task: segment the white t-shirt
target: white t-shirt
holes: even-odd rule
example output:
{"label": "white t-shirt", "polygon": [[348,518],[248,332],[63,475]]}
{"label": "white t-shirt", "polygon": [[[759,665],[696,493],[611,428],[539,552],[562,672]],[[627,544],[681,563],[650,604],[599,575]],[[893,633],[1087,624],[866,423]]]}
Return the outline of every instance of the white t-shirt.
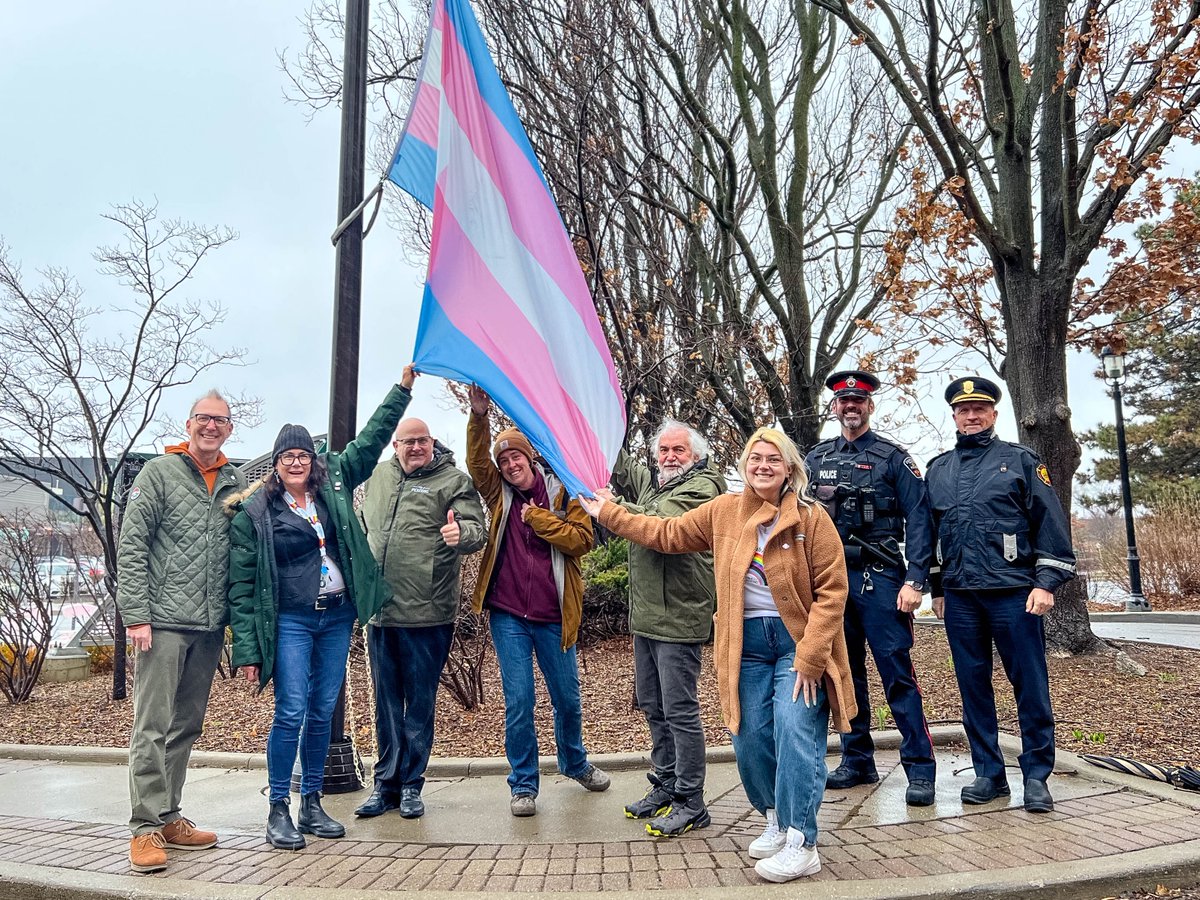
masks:
{"label": "white t-shirt", "polygon": [[744,618],[779,617],[779,612],[766,579],[763,561],[763,551],[778,521],[778,515],[774,520],[766,525],[758,526],[758,548],[744,579]]}

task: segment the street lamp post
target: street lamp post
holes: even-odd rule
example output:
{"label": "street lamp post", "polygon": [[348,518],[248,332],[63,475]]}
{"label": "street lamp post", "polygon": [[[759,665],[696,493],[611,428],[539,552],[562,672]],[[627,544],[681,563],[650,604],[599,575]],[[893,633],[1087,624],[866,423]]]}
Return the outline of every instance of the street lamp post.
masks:
{"label": "street lamp post", "polygon": [[1150,611],[1150,606],[1142,592],[1140,569],[1140,558],[1137,551],[1125,432],[1121,386],[1125,382],[1126,374],[1124,355],[1113,351],[1111,347],[1105,347],[1101,354],[1105,380],[1113,389],[1120,478],[1127,539],[1127,558],[1130,581],[1130,594],[1126,602],[1126,611]]}

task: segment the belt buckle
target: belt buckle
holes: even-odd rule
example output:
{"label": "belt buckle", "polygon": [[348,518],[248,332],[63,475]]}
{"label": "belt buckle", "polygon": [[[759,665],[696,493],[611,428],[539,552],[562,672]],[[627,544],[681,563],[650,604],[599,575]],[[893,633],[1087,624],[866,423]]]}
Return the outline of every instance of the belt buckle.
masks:
{"label": "belt buckle", "polygon": [[328,608],[325,604],[327,597],[320,594],[314,604],[314,611],[326,611]]}

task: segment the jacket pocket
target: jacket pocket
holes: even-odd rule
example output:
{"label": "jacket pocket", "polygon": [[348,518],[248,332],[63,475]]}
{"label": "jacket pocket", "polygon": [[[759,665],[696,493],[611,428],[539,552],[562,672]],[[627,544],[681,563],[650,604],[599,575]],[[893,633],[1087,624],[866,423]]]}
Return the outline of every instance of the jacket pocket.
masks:
{"label": "jacket pocket", "polygon": [[1003,519],[995,522],[989,531],[989,555],[1010,565],[1019,564],[1028,560],[1032,553],[1028,533],[1028,523],[1023,519]]}

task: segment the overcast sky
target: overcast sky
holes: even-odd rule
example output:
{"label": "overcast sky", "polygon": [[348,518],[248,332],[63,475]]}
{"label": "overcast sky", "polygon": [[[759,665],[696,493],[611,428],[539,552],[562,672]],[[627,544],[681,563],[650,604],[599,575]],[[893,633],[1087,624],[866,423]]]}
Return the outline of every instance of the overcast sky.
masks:
{"label": "overcast sky", "polygon": [[[116,283],[96,273],[91,250],[117,235],[99,215],[115,202],[157,199],[162,215],[231,227],[241,238],[206,261],[188,290],[190,297],[220,301],[230,313],[212,343],[247,346],[251,366],[222,370],[203,384],[170,393],[167,410],[182,423],[192,398],[213,384],[263,398],[264,424],[238,432],[229,454],[251,456],[265,451],[282,422],[298,422],[323,432],[328,416],[334,253],[329,236],[335,224],[339,113],[330,108],[307,123],[304,108],[285,102],[276,51],[302,46],[304,2],[211,0],[199,5],[140,0],[111,3],[59,0],[47,4],[6,4],[0,46],[0,232],[31,279],[36,268],[55,264],[72,270],[95,305],[122,296]],[[359,419],[363,423],[412,355],[424,272],[404,263],[397,238],[382,219],[365,244]],[[440,379],[419,380],[410,413],[429,420],[434,432],[463,455],[465,419],[449,411]],[[1091,374],[1095,361],[1075,357],[1071,367],[1071,398],[1078,430],[1112,418],[1111,401]],[[905,433],[918,458],[928,459],[950,432],[948,417],[942,436]],[[1006,437],[1016,437],[1007,400],[1001,422]],[[941,381],[929,393],[940,397]]]}

